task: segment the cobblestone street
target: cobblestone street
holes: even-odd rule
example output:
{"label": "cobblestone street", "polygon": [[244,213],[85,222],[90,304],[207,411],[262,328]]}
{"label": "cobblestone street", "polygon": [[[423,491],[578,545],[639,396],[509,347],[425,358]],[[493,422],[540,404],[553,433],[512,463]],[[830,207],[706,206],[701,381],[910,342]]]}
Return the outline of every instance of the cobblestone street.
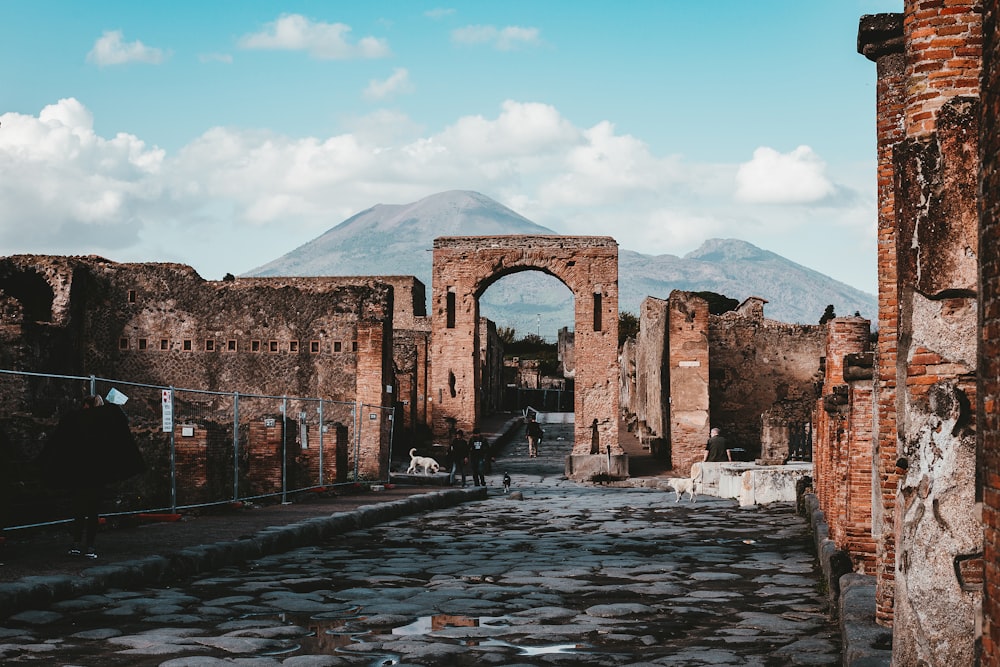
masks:
{"label": "cobblestone street", "polygon": [[[579,485],[561,479],[562,458],[570,443],[557,437],[544,443],[541,458],[527,460],[518,441],[494,466],[487,500],[415,515],[344,535],[322,545],[266,557],[240,567],[224,568],[172,588],[115,591],[58,602],[47,610],[20,612],[0,626],[0,659],[4,664],[145,665],[188,667],[229,664],[269,665],[812,665],[840,663],[840,641],[819,587],[807,524],[787,503],[741,510],[734,501],[699,496],[696,503],[675,503],[672,491]],[[505,495],[498,482],[505,470],[513,477],[512,494]]]}

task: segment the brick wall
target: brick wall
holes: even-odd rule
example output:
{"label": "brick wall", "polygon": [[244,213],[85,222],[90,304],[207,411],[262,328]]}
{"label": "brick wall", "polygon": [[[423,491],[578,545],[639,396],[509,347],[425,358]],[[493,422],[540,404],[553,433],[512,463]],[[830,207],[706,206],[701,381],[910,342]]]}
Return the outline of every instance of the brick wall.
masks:
{"label": "brick wall", "polygon": [[996,252],[1000,245],[1000,24],[1000,4],[995,0],[985,2],[983,58],[983,86],[980,115],[981,129],[981,166],[979,190],[983,195],[980,205],[981,214],[979,247],[994,250],[980,254],[979,268],[980,304],[979,308],[978,373],[979,380],[977,413],[980,460],[979,482],[983,507],[985,588],[983,594],[982,665],[1000,665],[1000,253]]}

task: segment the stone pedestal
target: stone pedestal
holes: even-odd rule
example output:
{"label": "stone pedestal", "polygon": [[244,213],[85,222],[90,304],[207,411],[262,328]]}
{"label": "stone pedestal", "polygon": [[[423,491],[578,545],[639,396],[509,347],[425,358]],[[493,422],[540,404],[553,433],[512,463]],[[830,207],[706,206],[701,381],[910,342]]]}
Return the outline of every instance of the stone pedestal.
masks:
{"label": "stone pedestal", "polygon": [[588,454],[582,455],[572,454],[566,457],[565,473],[566,477],[574,481],[608,481],[623,480],[628,478],[628,454]]}

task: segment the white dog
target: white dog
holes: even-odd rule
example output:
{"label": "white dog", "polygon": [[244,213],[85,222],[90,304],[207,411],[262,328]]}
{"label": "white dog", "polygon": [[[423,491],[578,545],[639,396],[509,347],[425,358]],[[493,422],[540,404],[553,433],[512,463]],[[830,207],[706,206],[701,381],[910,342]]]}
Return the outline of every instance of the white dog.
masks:
{"label": "white dog", "polygon": [[690,500],[693,504],[695,495],[694,488],[695,483],[693,479],[689,478],[668,478],[667,485],[674,490],[676,495],[675,502],[679,502],[680,498],[684,493],[688,493]]}
{"label": "white dog", "polygon": [[668,478],[667,485],[674,490],[676,495],[675,502],[679,502],[680,498],[684,493],[688,493],[690,502],[694,504],[697,484],[701,482],[702,476],[702,467],[701,463],[695,462],[691,468],[690,477],[684,478]]}
{"label": "white dog", "polygon": [[415,474],[418,468],[422,468],[423,475],[440,472],[440,465],[432,457],[416,456],[416,448],[412,448],[409,453],[411,460],[410,465],[405,474]]}

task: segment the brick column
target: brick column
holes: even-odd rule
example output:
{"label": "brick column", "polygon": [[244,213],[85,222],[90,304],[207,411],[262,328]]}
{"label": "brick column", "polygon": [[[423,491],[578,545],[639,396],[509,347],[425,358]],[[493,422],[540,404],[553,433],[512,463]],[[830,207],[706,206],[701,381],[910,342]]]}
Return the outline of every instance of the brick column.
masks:
{"label": "brick column", "polygon": [[981,566],[983,531],[975,500],[975,420],[976,384],[978,212],[977,201],[979,86],[982,35],[980,2],[969,0],[909,0],[905,3],[904,30],[906,68],[904,120],[907,137],[893,149],[897,227],[899,330],[896,418],[899,424],[899,454],[907,469],[901,476],[895,516],[897,566],[893,620],[893,664],[972,665],[975,661],[976,616],[982,599],[976,572]]}
{"label": "brick column", "polygon": [[896,469],[897,451],[896,388],[898,330],[898,299],[895,200],[894,193],[893,149],[904,136],[903,115],[903,98],[905,78],[905,63],[903,51],[903,14],[868,15],[861,19],[858,38],[858,51],[877,64],[876,104],[878,223],[878,340],[874,390],[876,407],[874,419],[873,495],[876,501],[872,508],[872,531],[875,542],[876,620],[881,625],[892,626],[895,577],[895,536],[894,517],[898,480]]}
{"label": "brick column", "polygon": [[1000,247],[1000,27],[998,21],[1000,6],[997,0],[988,0],[985,4],[983,35],[983,62],[980,148],[981,164],[979,191],[983,194],[980,205],[979,247],[994,249],[981,255],[979,266],[979,282],[980,294],[978,355],[979,371],[978,404],[977,408],[980,458],[978,482],[982,490],[980,497],[983,504],[984,536],[984,586],[982,641],[982,665],[1000,665],[1000,254],[994,250]]}

